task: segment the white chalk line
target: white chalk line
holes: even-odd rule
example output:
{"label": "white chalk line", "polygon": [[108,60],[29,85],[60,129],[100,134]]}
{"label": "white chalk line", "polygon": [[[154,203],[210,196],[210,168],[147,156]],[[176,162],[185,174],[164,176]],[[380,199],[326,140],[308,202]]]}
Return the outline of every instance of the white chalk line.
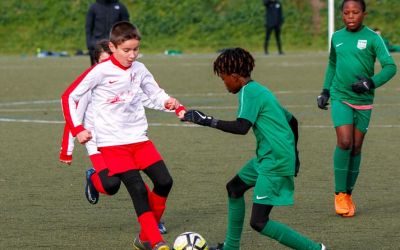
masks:
{"label": "white chalk line", "polygon": [[[25,119],[23,119],[1,118],[0,117],[0,122],[21,123],[29,123],[50,124],[63,124],[66,122],[62,121],[48,120]],[[186,123],[182,122],[183,123],[149,123],[149,126],[158,127],[204,127],[198,125]],[[303,128],[333,128],[333,126],[331,125],[301,125],[298,127]],[[393,125],[390,124],[386,125],[372,125],[369,127],[384,128],[400,128],[400,124],[398,125]]]}
{"label": "white chalk line", "polygon": [[[24,112],[61,112],[61,108],[53,108],[49,109],[41,108],[34,109],[36,108],[0,108],[0,112],[6,113],[19,112],[23,113]],[[239,107],[235,106],[190,106],[189,109],[193,109],[212,110],[235,110]],[[312,108],[318,111],[317,106],[318,105],[304,104],[295,105],[287,104],[289,105],[284,105],[284,107],[289,109],[296,108]],[[400,106],[400,103],[381,103],[377,104],[374,104],[375,107],[388,107],[393,106],[395,107]]]}
{"label": "white chalk line", "polygon": [[61,108],[43,109],[44,108],[38,109],[31,108],[29,109],[21,109],[17,108],[13,109],[11,108],[5,109],[1,109],[0,107],[0,112],[57,112],[61,111]]}
{"label": "white chalk line", "polygon": [[[56,99],[54,100],[32,100],[22,101],[8,102],[0,103],[0,107],[8,106],[31,105],[52,104],[56,104],[61,105],[61,101],[60,99]],[[232,95],[232,94],[225,92],[210,92],[208,93],[179,93],[171,94],[171,96],[178,97],[203,97],[224,96],[228,96]],[[274,91],[272,92],[276,95],[307,94],[318,95],[320,91],[318,90],[277,90],[279,91]],[[390,92],[395,91],[400,91],[400,88],[394,89],[396,90],[390,89],[382,88],[378,90],[383,92],[388,91]],[[374,105],[378,105],[380,104],[376,104]]]}
{"label": "white chalk line", "polygon": [[12,102],[0,103],[0,107],[5,106],[11,106],[28,105],[34,105],[47,104],[51,104],[56,103],[60,105],[61,103],[61,101],[59,100],[35,100],[31,101],[20,101]]}

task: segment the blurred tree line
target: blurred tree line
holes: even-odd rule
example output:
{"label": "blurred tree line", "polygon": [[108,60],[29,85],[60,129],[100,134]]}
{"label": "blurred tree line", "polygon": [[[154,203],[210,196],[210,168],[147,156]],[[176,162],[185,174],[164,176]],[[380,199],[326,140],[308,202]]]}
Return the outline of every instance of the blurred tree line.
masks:
{"label": "blurred tree line", "polygon": [[[262,51],[262,46],[264,35],[265,9],[261,0],[120,0],[128,7],[131,17],[131,21],[139,27],[143,36],[142,51],[159,53],[166,49],[178,49],[188,52],[212,52],[225,47],[241,46],[253,51]],[[0,54],[10,54],[33,53],[39,48],[55,51],[65,50],[71,52],[80,49],[85,51],[85,17],[88,7],[95,0],[9,0],[0,2],[0,37],[3,44],[0,48]],[[328,0],[281,0],[285,18],[282,36],[285,51],[326,50],[328,42],[327,25],[327,6]],[[368,15],[364,23],[372,28],[379,27],[384,35],[393,43],[400,43],[398,15],[400,15],[399,0],[366,0]],[[336,29],[342,27],[339,9],[341,1],[335,0]]]}

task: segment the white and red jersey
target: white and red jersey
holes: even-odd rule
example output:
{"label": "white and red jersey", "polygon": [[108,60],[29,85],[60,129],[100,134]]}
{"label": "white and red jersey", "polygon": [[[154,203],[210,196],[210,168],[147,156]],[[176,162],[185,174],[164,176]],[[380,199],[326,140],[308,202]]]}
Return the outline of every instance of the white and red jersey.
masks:
{"label": "white and red jersey", "polygon": [[75,80],[71,86],[66,90],[62,96],[62,106],[66,122],[70,129],[73,136],[85,129],[82,122],[82,117],[78,109],[80,100],[84,98],[86,94],[91,92],[90,115],[86,109],[85,116],[92,115],[93,129],[90,130],[96,139],[96,147],[130,144],[148,140],[147,133],[148,125],[142,100],[144,92],[154,107],[164,107],[164,103],[169,97],[164,90],[159,87],[152,75],[142,63],[138,62],[134,62],[131,67],[127,68],[118,63],[112,55],[109,60],[96,65],[90,68]]}
{"label": "white and red jersey", "polygon": [[[77,112],[79,117],[83,118],[83,124],[86,129],[90,131],[94,130],[93,118],[94,114],[91,105],[91,91],[89,91],[81,98],[77,106]],[[60,161],[67,160],[72,161],[72,155],[74,147],[74,138],[67,124],[66,124],[64,129],[61,146],[60,157]],[[146,96],[141,90],[142,98],[141,98],[143,106],[146,108],[168,112],[173,112],[173,111],[166,109],[163,104],[162,106],[152,103],[151,99]],[[94,133],[92,133],[92,139],[85,144],[87,151],[89,156],[100,153],[97,149],[96,137]]]}

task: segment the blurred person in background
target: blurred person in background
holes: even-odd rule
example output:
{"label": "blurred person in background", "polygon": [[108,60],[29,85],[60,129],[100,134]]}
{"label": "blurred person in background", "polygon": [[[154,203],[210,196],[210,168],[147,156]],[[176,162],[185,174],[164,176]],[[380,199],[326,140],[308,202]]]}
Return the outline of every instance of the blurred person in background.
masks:
{"label": "blurred person in background", "polygon": [[100,40],[105,39],[109,39],[109,35],[111,27],[117,22],[122,21],[129,21],[129,14],[127,8],[121,3],[117,0],[96,0],[96,2],[90,5],[86,17],[86,22],[85,26],[86,34],[86,42],[90,57],[91,65],[93,65],[96,63],[95,56],[95,49],[96,43]]}
{"label": "blurred person in background", "polygon": [[282,9],[282,5],[279,0],[263,0],[266,10],[266,23],[265,21],[266,34],[264,44],[264,52],[267,56],[269,54],[268,47],[271,33],[274,31],[278,50],[278,52],[281,56],[283,53],[281,39],[281,26],[283,25],[284,21],[283,13]]}

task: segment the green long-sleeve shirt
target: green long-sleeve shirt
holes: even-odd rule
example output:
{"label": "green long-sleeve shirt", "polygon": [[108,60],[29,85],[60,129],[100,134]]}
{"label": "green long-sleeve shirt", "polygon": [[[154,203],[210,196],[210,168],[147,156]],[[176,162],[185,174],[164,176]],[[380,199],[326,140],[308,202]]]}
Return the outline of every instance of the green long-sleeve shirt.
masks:
{"label": "green long-sleeve shirt", "polygon": [[[362,94],[358,94],[352,91],[351,85],[358,81],[357,77],[366,77],[372,79],[376,87],[380,87],[388,81],[395,75],[397,68],[393,59],[386,47],[381,37],[368,27],[364,26],[357,32],[350,32],[344,28],[335,32],[332,37],[331,42],[331,47],[328,65],[326,70],[323,88],[330,90],[332,100],[339,100],[346,101],[353,104],[372,104],[374,97],[374,90],[368,91]],[[382,68],[380,73],[374,74],[374,69],[376,57],[380,63]]]}

